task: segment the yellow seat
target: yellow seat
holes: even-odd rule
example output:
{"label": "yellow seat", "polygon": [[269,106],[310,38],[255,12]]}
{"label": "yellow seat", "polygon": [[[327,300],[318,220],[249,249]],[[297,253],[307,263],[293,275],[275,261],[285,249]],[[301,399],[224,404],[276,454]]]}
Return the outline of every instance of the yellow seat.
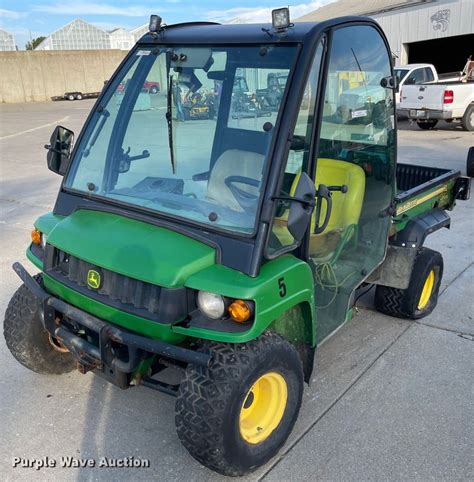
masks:
{"label": "yellow seat", "polygon": [[[323,158],[318,158],[317,163],[315,184],[316,188],[321,184],[328,186],[336,186],[347,185],[348,191],[344,193],[337,191],[332,191],[332,212],[327,226],[324,232],[320,234],[313,234],[316,221],[314,212],[312,216],[309,254],[311,257],[331,259],[336,252],[340,252],[343,247],[352,237],[358,224],[364,198],[366,177],[363,169],[358,165],[345,161]],[[282,243],[287,244],[288,231],[282,228],[282,221],[286,221],[288,212],[276,222],[275,233]],[[325,220],[327,205],[323,200],[320,217],[320,224]],[[290,196],[294,195],[300,177],[299,173],[295,178],[290,191]]]}

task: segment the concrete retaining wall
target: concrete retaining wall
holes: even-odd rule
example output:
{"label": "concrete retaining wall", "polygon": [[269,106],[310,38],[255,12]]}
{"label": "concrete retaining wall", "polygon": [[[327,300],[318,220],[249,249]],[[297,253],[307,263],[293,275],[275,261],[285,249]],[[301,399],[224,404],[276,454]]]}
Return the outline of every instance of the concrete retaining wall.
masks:
{"label": "concrete retaining wall", "polygon": [[61,95],[68,91],[93,92],[102,90],[104,81],[110,77],[127,52],[118,50],[85,50],[81,51],[32,51],[0,52],[0,102],[6,103],[40,101],[50,100],[52,96]]}

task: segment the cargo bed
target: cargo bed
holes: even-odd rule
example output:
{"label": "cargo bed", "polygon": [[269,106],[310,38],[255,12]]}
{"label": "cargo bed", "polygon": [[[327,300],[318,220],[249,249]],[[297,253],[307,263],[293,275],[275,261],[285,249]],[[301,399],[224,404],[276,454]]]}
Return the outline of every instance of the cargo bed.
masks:
{"label": "cargo bed", "polygon": [[397,168],[396,177],[397,193],[395,200],[397,204],[402,203],[409,199],[435,187],[446,183],[452,179],[458,178],[461,174],[459,170],[452,170],[439,168],[419,166],[408,164],[404,164],[398,163]]}
{"label": "cargo bed", "polygon": [[436,209],[452,210],[456,199],[469,199],[470,179],[462,176],[460,171],[430,167],[419,166],[407,164],[398,164],[396,174],[397,193],[394,199],[395,205],[395,211],[393,223],[398,231],[404,228],[407,222],[414,218]]}

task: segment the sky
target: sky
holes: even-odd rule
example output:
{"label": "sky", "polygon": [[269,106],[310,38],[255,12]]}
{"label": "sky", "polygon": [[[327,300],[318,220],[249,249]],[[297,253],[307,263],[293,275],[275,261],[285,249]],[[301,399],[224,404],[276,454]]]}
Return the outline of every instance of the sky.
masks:
{"label": "sky", "polygon": [[[96,0],[48,0],[44,1],[16,0],[0,0],[0,28],[12,33],[19,49],[24,49],[26,41],[41,35],[45,36],[76,18],[80,18],[108,31],[119,26],[130,29],[140,26],[148,22],[150,14],[158,14],[169,24],[189,21],[208,20],[223,22],[239,17],[246,22],[266,22],[271,21],[270,13],[272,9],[288,5],[274,0],[161,0],[160,2],[148,0],[129,1],[109,0],[102,1]],[[335,0],[318,0],[310,2],[295,0],[290,6],[292,18],[296,18]]]}

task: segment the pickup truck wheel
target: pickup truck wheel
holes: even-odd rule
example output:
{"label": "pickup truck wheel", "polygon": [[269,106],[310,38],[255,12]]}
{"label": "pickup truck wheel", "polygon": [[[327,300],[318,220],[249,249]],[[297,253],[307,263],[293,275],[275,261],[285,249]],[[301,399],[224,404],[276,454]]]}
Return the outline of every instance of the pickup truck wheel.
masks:
{"label": "pickup truck wheel", "polygon": [[[35,372],[43,374],[62,374],[72,371],[77,365],[73,357],[56,339],[52,338],[42,325],[41,318],[40,304],[28,288],[23,284],[14,294],[6,310],[4,324],[4,335],[7,346],[14,357],[24,366]],[[40,281],[42,276],[36,275],[35,280]]]}
{"label": "pickup truck wheel", "polygon": [[413,266],[409,287],[405,290],[383,286],[377,286],[375,294],[375,306],[377,310],[385,314],[401,318],[418,319],[426,316],[432,312],[437,303],[440,285],[443,272],[443,262],[442,255],[438,252],[424,247],[420,249]]}
{"label": "pickup truck wheel", "polygon": [[427,130],[432,129],[437,125],[438,121],[439,120],[428,120],[424,121],[417,121],[417,123],[418,127],[424,130]]}
{"label": "pickup truck wheel", "polygon": [[189,365],[184,379],[180,386],[177,400],[175,421],[178,435],[184,446],[195,459],[212,470],[225,475],[236,476],[251,472],[266,462],[275,455],[285,442],[291,431],[297,418],[301,404],[303,389],[303,370],[299,355],[293,345],[274,333],[266,332],[262,336],[247,343],[231,344],[209,342],[203,350],[213,355],[213,361],[210,368]]}
{"label": "pickup truck wheel", "polygon": [[466,110],[463,117],[461,122],[462,124],[463,129],[467,131],[474,131],[474,104],[471,104]]}
{"label": "pickup truck wheel", "polygon": [[474,177],[474,146],[473,146],[469,148],[466,165],[466,172],[469,177]]}

